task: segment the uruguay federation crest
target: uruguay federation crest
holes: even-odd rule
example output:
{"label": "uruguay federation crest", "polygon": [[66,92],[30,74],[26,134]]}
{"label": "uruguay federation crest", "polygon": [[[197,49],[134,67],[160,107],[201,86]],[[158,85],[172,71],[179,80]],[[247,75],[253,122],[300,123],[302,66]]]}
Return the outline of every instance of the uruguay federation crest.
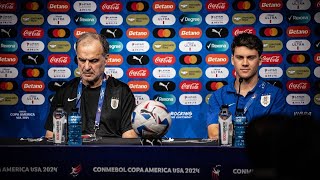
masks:
{"label": "uruguay federation crest", "polygon": [[267,107],[270,103],[271,95],[264,95],[262,96],[261,97],[260,102],[262,106]]}
{"label": "uruguay federation crest", "polygon": [[117,109],[119,104],[119,99],[114,97],[112,97],[111,100],[111,105],[112,109]]}

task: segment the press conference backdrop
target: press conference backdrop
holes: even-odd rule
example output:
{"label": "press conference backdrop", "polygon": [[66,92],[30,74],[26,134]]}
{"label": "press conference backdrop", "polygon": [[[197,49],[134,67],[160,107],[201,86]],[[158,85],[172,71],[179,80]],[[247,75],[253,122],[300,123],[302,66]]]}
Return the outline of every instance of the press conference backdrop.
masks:
{"label": "press conference backdrop", "polygon": [[306,114],[314,116],[319,119],[320,106],[320,52],[320,0],[262,0],[258,1],[248,0],[171,1],[116,1],[60,1],[24,0],[20,1],[0,0],[0,104],[1,108],[0,137],[39,137],[46,133],[43,128],[53,94],[62,84],[78,75],[74,45],[79,35],[85,32],[97,32],[105,35],[110,43],[110,57],[104,72],[127,83],[135,94],[137,104],[147,99],[155,99],[165,104],[171,113],[173,122],[167,136],[188,138],[207,137],[205,118],[206,106],[210,94],[224,85],[231,83],[234,76],[234,70],[231,64],[231,51],[230,47],[233,37],[243,32],[253,33],[260,37],[264,44],[263,63],[258,74],[264,79],[286,91],[286,102],[292,115]]}

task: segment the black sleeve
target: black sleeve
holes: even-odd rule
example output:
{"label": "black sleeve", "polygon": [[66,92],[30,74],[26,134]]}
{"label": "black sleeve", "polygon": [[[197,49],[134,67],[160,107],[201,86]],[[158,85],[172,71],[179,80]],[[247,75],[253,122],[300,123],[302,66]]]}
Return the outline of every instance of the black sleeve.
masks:
{"label": "black sleeve", "polygon": [[134,109],[136,105],[135,102],[135,98],[131,90],[127,84],[125,84],[123,85],[122,96],[122,111],[121,128],[122,133],[123,133],[131,129],[132,129],[131,120],[131,116]]}

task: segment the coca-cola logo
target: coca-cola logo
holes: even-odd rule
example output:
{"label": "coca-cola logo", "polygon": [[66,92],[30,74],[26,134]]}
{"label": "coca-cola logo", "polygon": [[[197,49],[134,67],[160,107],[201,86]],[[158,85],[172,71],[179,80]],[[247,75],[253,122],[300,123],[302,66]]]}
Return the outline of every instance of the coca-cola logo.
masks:
{"label": "coca-cola logo", "polygon": [[127,76],[130,78],[147,78],[149,75],[150,74],[148,69],[146,68],[129,68],[127,72]]}
{"label": "coca-cola logo", "polygon": [[206,6],[208,11],[223,11],[227,10],[229,5],[228,6],[228,2],[224,1],[208,1]]}
{"label": "coca-cola logo", "polygon": [[254,28],[252,27],[236,27],[238,28],[234,28],[232,32],[233,36],[236,36],[243,33],[256,34],[256,32]]}
{"label": "coca-cola logo", "polygon": [[9,11],[15,11],[16,9],[16,3],[10,2],[0,2],[0,12],[4,11],[8,12]]}
{"label": "coca-cola logo", "polygon": [[44,30],[41,28],[23,28],[21,32],[23,38],[42,38],[44,35]]}
{"label": "coca-cola logo", "polygon": [[186,92],[197,92],[201,90],[202,86],[201,82],[199,81],[182,81],[179,86],[180,86],[181,91]]}
{"label": "coca-cola logo", "polygon": [[308,91],[310,88],[310,82],[309,82],[305,80],[291,80],[287,82],[286,85],[288,91],[299,92]]}
{"label": "coca-cola logo", "polygon": [[165,55],[163,54],[159,54],[155,56],[154,55],[153,60],[154,64],[159,65],[173,65],[175,62],[176,61],[175,56],[174,56],[170,54]]}
{"label": "coca-cola logo", "polygon": [[118,2],[105,2],[101,4],[100,7],[103,12],[120,12],[122,9],[122,4]]}
{"label": "coca-cola logo", "polygon": [[69,55],[65,54],[53,54],[48,57],[49,64],[54,65],[68,65],[71,61],[71,59]]}
{"label": "coca-cola logo", "polygon": [[262,54],[261,59],[263,64],[281,64],[283,59],[281,54]]}

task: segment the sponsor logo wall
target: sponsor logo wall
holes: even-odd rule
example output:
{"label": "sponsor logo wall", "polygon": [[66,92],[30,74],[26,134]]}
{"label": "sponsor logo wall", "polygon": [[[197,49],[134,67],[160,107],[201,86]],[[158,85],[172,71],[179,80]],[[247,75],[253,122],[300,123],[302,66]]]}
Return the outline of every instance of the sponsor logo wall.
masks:
{"label": "sponsor logo wall", "polygon": [[127,83],[134,93],[137,104],[149,99],[155,99],[165,104],[171,112],[173,123],[166,137],[203,138],[207,136],[205,120],[206,105],[211,93],[232,81],[235,73],[230,61],[231,57],[230,45],[234,36],[244,32],[256,34],[262,39],[264,44],[263,63],[259,71],[260,77],[281,88],[286,92],[286,103],[293,115],[308,114],[320,119],[320,11],[320,0],[262,0],[258,1],[248,0],[166,1],[126,1],[122,0],[104,1],[21,0],[23,1],[0,0],[0,106],[1,110],[0,129],[0,136],[19,137],[38,137],[44,135],[45,131],[43,127],[48,113],[51,98],[57,89],[67,81],[79,75],[77,68],[74,45],[78,37],[85,32],[97,32],[105,35],[110,43],[110,58],[104,72]]}

